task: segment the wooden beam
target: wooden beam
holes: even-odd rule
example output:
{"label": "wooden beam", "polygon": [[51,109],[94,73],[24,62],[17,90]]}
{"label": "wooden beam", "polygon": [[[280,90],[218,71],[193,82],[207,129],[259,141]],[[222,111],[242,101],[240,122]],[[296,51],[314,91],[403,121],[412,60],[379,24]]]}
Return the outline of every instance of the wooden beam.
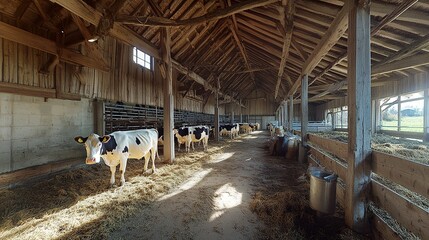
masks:
{"label": "wooden beam", "polygon": [[133,16],[124,15],[118,16],[115,20],[116,22],[126,24],[140,26],[145,26],[174,27],[178,26],[200,24],[205,22],[227,17],[250,9],[259,7],[274,3],[279,0],[250,0],[248,1],[240,2],[230,7],[222,9],[217,11],[211,12],[201,16],[193,18],[180,20],[164,18],[162,17]]}
{"label": "wooden beam", "polygon": [[301,89],[301,143],[299,151],[299,162],[304,163],[308,161],[307,158],[307,152],[308,138],[307,134],[308,130],[308,76],[309,75],[305,74],[302,80]]}
{"label": "wooden beam", "polygon": [[348,1],[346,1],[343,7],[326,32],[312,53],[307,59],[303,66],[302,70],[302,74],[310,74],[312,71],[319,63],[322,59],[344,34],[347,29],[348,25],[347,19],[348,15]]}
{"label": "wooden beam", "polygon": [[429,53],[423,53],[425,54],[415,55],[411,56],[400,60],[380,65],[373,66],[372,70],[371,75],[375,76],[376,75],[387,73],[395,71],[403,70],[407,69],[421,66],[429,64]]}
{"label": "wooden beam", "polygon": [[[113,37],[114,37],[129,45],[136,47],[157,59],[160,59],[160,54],[158,49],[152,44],[138,36],[137,34],[115,22],[109,32]],[[56,3],[88,22],[97,27],[102,17],[102,14],[94,9],[90,6],[81,0],[50,0],[51,2]]]}
{"label": "wooden beam", "polygon": [[305,61],[306,60],[308,56],[307,54],[295,39],[293,39],[292,38],[291,43],[293,47],[297,52],[299,56],[300,56],[303,61]]}
{"label": "wooden beam", "polygon": [[[238,35],[238,28],[236,19],[235,15],[232,15],[232,20],[231,18],[229,26],[236,44],[244,60],[247,70],[251,70],[252,69],[249,62],[248,57],[243,44]],[[253,82],[255,88],[257,86],[254,74],[252,73],[254,72],[250,72],[250,77]],[[231,6],[231,2],[232,1],[228,0],[228,6]]]}
{"label": "wooden beam", "polygon": [[7,93],[17,94],[22,95],[39,97],[50,98],[54,98],[56,97],[56,93],[55,89],[50,89],[37,87],[29,86],[18,84],[2,82],[0,82],[0,92]]}
{"label": "wooden beam", "polygon": [[[181,73],[186,75],[191,79],[204,87],[206,91],[209,90],[215,93],[216,89],[216,88],[209,83],[203,78],[196,73],[174,60],[172,60],[172,62],[175,68]],[[219,92],[219,95],[222,96],[228,100],[230,100],[235,103],[241,106],[242,107],[246,108],[246,106],[245,106],[238,101],[232,97],[226,94]]]}
{"label": "wooden beam", "polygon": [[19,6],[18,7],[14,14],[16,19],[19,21],[20,21],[25,12],[28,8],[32,2],[32,0],[23,0]]}
{"label": "wooden beam", "polygon": [[417,0],[405,0],[393,11],[389,14],[383,17],[383,18],[378,25],[371,30],[371,36],[373,36],[386,25],[394,20],[403,13],[411,7],[416,3],[419,1]]}
{"label": "wooden beam", "polygon": [[289,111],[288,118],[289,116],[288,123],[289,124],[288,129],[291,133],[293,129],[293,120],[294,116],[293,109],[293,97],[291,94],[289,97],[289,107],[288,109]]}
{"label": "wooden beam", "polygon": [[351,1],[348,29],[348,83],[349,81],[348,93],[348,163],[346,183],[345,212],[345,218],[346,224],[354,230],[363,233],[369,231],[369,219],[367,209],[369,191],[371,160],[371,81],[370,32],[364,29],[370,30],[370,13],[369,0],[363,1]]}
{"label": "wooden beam", "polygon": [[348,13],[348,1],[346,1],[337,16],[332,23],[327,31],[324,35],[321,40],[311,54],[307,59],[302,68],[302,71],[300,76],[289,91],[287,96],[293,95],[296,91],[300,85],[301,81],[300,80],[304,74],[310,74],[311,72],[335,44],[344,34],[347,29],[348,25],[347,19]]}
{"label": "wooden beam", "polygon": [[57,44],[53,41],[23,30],[10,25],[0,21],[0,37],[12,41],[22,44],[29,47],[33,48],[55,55],[59,56],[60,60],[70,63],[84,66],[96,69],[103,71],[109,71],[109,67],[102,64],[87,56],[82,55],[71,50],[64,48],[57,47]]}
{"label": "wooden beam", "polygon": [[428,34],[423,37],[417,40],[412,43],[407,47],[397,52],[393,55],[380,62],[376,64],[379,65],[392,62],[406,57],[424,48],[429,45],[429,34]]}
{"label": "wooden beam", "polygon": [[286,65],[286,61],[288,57],[292,38],[293,22],[295,10],[295,5],[294,0],[288,0],[286,6],[286,1],[282,1],[282,5],[283,5],[280,9],[281,20],[284,30],[285,33],[283,43],[282,50],[281,59],[277,76],[277,80],[275,90],[274,98],[276,99],[277,97],[281,81],[283,77],[284,70]]}
{"label": "wooden beam", "polygon": [[109,64],[107,63],[102,55],[101,51],[98,46],[97,42],[88,42],[90,39],[94,37],[91,33],[87,28],[84,23],[79,17],[72,13],[70,13],[71,16],[76,25],[77,25],[85,40],[84,44],[86,47],[94,57],[96,59],[102,63],[103,65],[108,66]]}
{"label": "wooden beam", "polygon": [[172,129],[174,128],[174,100],[173,91],[172,62],[170,49],[171,47],[171,37],[170,28],[162,28],[161,31],[161,36],[160,40],[162,61],[161,64],[165,70],[165,74],[163,87],[164,99],[164,116],[163,125],[166,130],[164,133],[164,161],[169,161],[167,162],[173,163],[175,159],[174,144],[174,138]]}

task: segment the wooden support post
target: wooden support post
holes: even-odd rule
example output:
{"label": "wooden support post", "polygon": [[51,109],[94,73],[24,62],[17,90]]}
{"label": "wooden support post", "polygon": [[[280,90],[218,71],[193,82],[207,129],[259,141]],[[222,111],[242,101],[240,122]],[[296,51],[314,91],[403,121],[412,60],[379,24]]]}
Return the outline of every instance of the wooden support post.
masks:
{"label": "wooden support post", "polygon": [[215,115],[214,118],[214,135],[215,141],[219,141],[219,95],[220,81],[218,77],[217,82],[216,95]]}
{"label": "wooden support post", "polygon": [[174,107],[173,84],[172,69],[171,54],[170,50],[171,46],[171,39],[170,28],[163,28],[161,32],[161,48],[162,64],[165,71],[165,75],[163,87],[164,99],[164,117],[163,121],[164,131],[164,161],[171,162],[172,164],[175,158],[173,130],[174,126]]}
{"label": "wooden support post", "polygon": [[301,81],[302,81],[301,86],[301,145],[299,151],[299,162],[303,163],[307,162],[307,150],[306,150],[308,143],[307,144],[308,138],[307,140],[308,120],[308,74],[305,74]]}
{"label": "wooden support post", "polygon": [[354,230],[361,233],[370,232],[367,205],[369,194],[371,150],[370,142],[371,138],[371,80],[370,37],[370,13],[369,0],[361,1],[353,0],[349,10],[348,49],[348,157],[348,164],[346,181],[345,212],[345,218],[346,224]]}
{"label": "wooden support post", "polygon": [[286,130],[290,130],[288,128],[288,110],[287,101],[284,101],[283,105],[284,103],[284,127]]}
{"label": "wooden support post", "polygon": [[230,119],[231,124],[234,124],[234,111],[232,111],[231,114],[231,121]]}
{"label": "wooden support post", "polygon": [[423,119],[424,123],[424,132],[423,141],[425,142],[429,142],[429,89],[425,89],[424,94],[424,115]]}
{"label": "wooden support post", "polygon": [[401,102],[400,104],[401,100],[401,96],[399,94],[398,99],[398,109],[397,116],[398,122],[397,127],[397,131],[401,131]]}
{"label": "wooden support post", "polygon": [[98,100],[96,98],[93,102],[94,108],[94,128],[95,132],[101,136],[103,136],[105,133],[105,128],[104,113],[105,115],[104,107],[104,103],[102,100]]}
{"label": "wooden support post", "polygon": [[289,127],[288,127],[290,132],[291,131],[292,133],[293,127],[293,95],[290,95],[289,100]]}
{"label": "wooden support post", "polygon": [[372,120],[372,135],[373,135],[380,131],[381,119],[380,110],[380,101],[379,99],[375,99],[374,101],[373,99],[372,110],[373,115]]}

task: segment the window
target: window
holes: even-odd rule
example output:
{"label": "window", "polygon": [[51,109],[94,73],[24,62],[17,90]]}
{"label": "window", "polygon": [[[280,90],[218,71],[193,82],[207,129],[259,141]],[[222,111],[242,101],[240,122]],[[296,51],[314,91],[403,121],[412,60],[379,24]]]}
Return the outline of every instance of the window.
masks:
{"label": "window", "polygon": [[346,106],[341,106],[343,107],[335,108],[332,110],[333,118],[333,127],[336,129],[347,129],[348,127],[348,107]]}
{"label": "window", "polygon": [[424,103],[423,92],[418,92],[416,93],[409,94],[383,99],[380,100],[381,116],[381,129],[384,130],[402,131],[411,132],[423,132],[423,107]]}
{"label": "window", "polygon": [[152,69],[152,57],[149,55],[140,50],[138,50],[135,46],[133,49],[133,61],[138,64],[150,70]]}

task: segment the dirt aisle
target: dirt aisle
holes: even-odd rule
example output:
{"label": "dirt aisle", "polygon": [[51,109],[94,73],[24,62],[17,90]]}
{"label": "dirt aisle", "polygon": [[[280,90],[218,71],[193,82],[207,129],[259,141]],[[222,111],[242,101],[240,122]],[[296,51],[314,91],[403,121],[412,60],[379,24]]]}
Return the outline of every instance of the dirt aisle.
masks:
{"label": "dirt aisle", "polygon": [[[182,185],[130,218],[114,232],[110,235],[110,239],[229,239],[256,239],[263,224],[250,210],[249,205],[256,190],[267,184],[274,184],[269,178],[266,166],[268,160],[274,158],[267,155],[267,151],[263,148],[268,136],[265,132],[257,132],[238,138],[222,153],[213,155],[203,167],[201,171],[195,174]],[[276,172],[284,172],[283,165],[271,165],[272,174],[277,175]]]}

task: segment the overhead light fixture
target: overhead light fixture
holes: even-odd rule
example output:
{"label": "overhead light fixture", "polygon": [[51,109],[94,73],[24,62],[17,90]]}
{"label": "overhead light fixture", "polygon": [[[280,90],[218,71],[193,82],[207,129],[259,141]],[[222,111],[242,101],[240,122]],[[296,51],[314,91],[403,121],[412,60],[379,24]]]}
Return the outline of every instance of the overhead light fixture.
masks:
{"label": "overhead light fixture", "polygon": [[97,41],[99,38],[99,36],[95,36],[93,37],[89,39],[88,38],[88,42],[92,42],[90,43]]}

